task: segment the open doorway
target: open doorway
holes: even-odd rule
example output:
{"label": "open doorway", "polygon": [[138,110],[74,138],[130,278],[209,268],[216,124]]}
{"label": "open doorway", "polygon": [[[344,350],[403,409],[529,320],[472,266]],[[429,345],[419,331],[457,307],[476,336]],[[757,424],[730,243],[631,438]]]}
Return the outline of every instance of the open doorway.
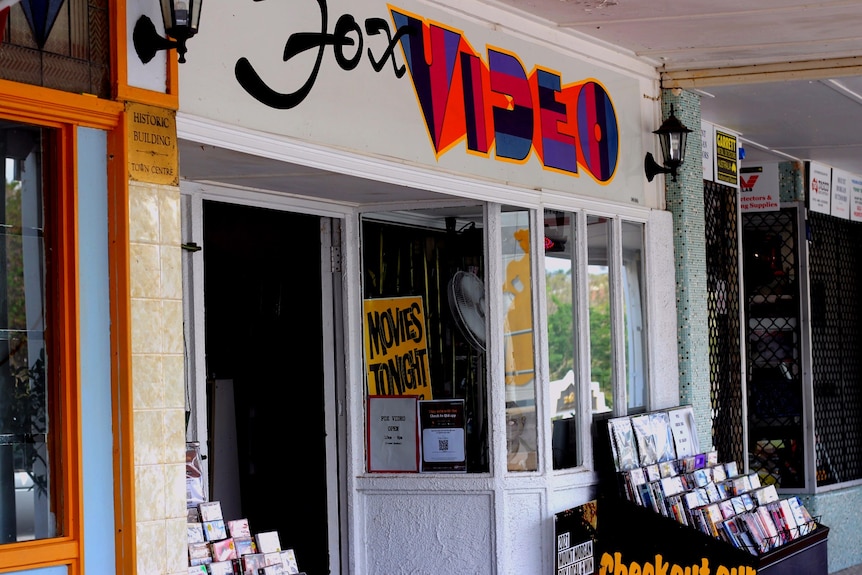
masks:
{"label": "open doorway", "polygon": [[252,532],[278,531],[282,547],[295,549],[299,567],[310,575],[330,574],[330,550],[337,566],[338,549],[330,549],[330,532],[339,528],[328,523],[334,494],[327,494],[326,386],[335,384],[326,381],[323,324],[324,298],[331,298],[321,283],[321,217],[212,201],[203,201],[204,284],[210,485],[213,500],[221,497],[226,519],[247,518]]}

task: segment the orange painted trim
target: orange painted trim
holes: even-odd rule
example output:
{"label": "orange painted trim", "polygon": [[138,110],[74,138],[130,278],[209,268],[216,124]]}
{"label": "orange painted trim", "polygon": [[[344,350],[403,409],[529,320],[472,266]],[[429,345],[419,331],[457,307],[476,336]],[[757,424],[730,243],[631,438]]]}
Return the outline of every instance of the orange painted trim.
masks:
{"label": "orange painted trim", "polygon": [[109,235],[109,265],[111,314],[111,378],[113,385],[114,472],[115,484],[123,488],[115,490],[115,523],[116,573],[132,575],[136,572],[136,522],[135,503],[133,402],[132,385],[130,257],[129,252],[129,203],[128,140],[125,121],[121,121],[117,129],[108,135],[109,167],[109,187],[112,191],[108,199]]}
{"label": "orange painted trim", "polygon": [[79,354],[77,256],[76,149],[75,126],[66,123],[46,140],[50,169],[44,169],[44,189],[46,197],[46,250],[49,255],[52,272],[46,285],[46,300],[49,304],[48,317],[52,318],[46,327],[46,351],[50,359],[48,382],[51,396],[57,398],[56,406],[49,406],[54,423],[49,429],[50,473],[49,480],[54,487],[52,502],[60,537],[0,546],[0,572],[63,564],[69,566],[70,572],[79,572],[83,553],[83,542],[81,529],[83,493],[81,454],[82,448]]}
{"label": "orange painted trim", "polygon": [[0,80],[0,110],[14,114],[23,120],[31,123],[44,125],[51,123],[77,124],[82,126],[106,130],[114,129],[119,120],[119,116],[123,109],[123,104],[90,96],[64,92],[41,87]]}
{"label": "orange painted trim", "polygon": [[[108,231],[109,279],[111,336],[112,427],[114,431],[113,450],[113,468],[114,482],[119,488],[114,490],[115,572],[130,575],[136,574],[137,564],[134,465],[133,402],[131,384],[131,327],[128,187],[129,183],[127,130],[123,111],[114,130],[108,133]],[[117,0],[112,15],[112,40],[114,97],[122,101],[135,101],[176,109],[178,100],[175,95],[163,94],[128,86],[128,46],[126,0]]]}
{"label": "orange painted trim", "polygon": [[83,512],[83,467],[81,463],[82,445],[81,414],[81,382],[79,352],[80,332],[78,267],[77,200],[77,143],[75,126],[67,126],[62,132],[59,155],[63,164],[58,171],[61,179],[57,182],[56,215],[56,242],[51,244],[60,258],[58,295],[60,324],[57,328],[59,341],[54,344],[59,350],[60,372],[58,381],[62,387],[63,416],[62,432],[67,441],[61,442],[64,497],[63,533],[77,541],[79,548],[77,555],[79,561],[83,560],[83,540],[81,531]]}
{"label": "orange painted trim", "polygon": [[170,94],[164,94],[140,88],[125,85],[119,97],[124,101],[131,101],[161,107],[166,109],[177,110],[179,106],[178,98],[174,95]]}
{"label": "orange painted trim", "polygon": [[179,76],[179,67],[178,58],[175,52],[171,52],[175,56],[172,58],[168,58],[168,71],[167,75],[168,93],[174,95],[179,101],[179,84],[178,80]]}
{"label": "orange painted trim", "polygon": [[110,43],[111,69],[112,95],[114,99],[124,100],[119,95],[128,82],[128,70],[126,56],[128,40],[126,21],[127,19],[126,0],[116,0],[112,4],[113,9],[109,11],[109,28],[112,32],[110,36]]}
{"label": "orange painted trim", "polygon": [[116,32],[112,35],[111,41],[112,61],[116,63],[112,68],[112,76],[114,99],[121,101],[133,101],[157,106],[173,110],[177,110],[179,106],[178,91],[178,68],[177,59],[174,51],[169,51],[175,57],[167,56],[166,85],[166,92],[162,93],[129,85],[128,72],[128,58],[137,56],[129,53],[129,42],[127,26],[126,0],[117,0],[111,15],[111,29]]}
{"label": "orange painted trim", "polygon": [[[4,573],[29,569],[60,565],[71,565],[78,560],[77,550],[80,548],[77,542],[68,538],[37,541],[11,545],[0,546],[0,573]],[[14,563],[10,561],[14,557]]]}

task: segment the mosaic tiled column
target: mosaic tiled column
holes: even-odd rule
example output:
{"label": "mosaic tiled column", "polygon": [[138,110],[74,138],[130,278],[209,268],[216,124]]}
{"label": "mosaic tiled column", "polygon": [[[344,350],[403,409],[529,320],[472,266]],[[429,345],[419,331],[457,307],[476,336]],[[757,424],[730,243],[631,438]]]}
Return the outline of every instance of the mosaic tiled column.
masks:
{"label": "mosaic tiled column", "polygon": [[694,406],[700,444],[705,447],[712,446],[711,429],[710,381],[706,267],[703,176],[700,131],[701,121],[699,96],[691,92],[674,90],[662,90],[662,118],[668,118],[672,104],[676,117],[692,131],[688,139],[685,158],[678,171],[676,183],[666,176],[666,204],[673,217],[673,226],[678,325],[679,381],[680,403]]}

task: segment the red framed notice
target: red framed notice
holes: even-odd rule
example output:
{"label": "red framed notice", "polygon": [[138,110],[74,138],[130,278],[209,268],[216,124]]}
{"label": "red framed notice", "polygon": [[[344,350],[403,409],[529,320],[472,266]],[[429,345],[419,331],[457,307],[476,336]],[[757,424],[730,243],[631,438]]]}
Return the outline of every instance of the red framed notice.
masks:
{"label": "red framed notice", "polygon": [[409,395],[369,395],[368,399],[367,414],[367,463],[369,472],[382,472],[415,473],[419,471],[419,456],[417,402],[419,396]]}

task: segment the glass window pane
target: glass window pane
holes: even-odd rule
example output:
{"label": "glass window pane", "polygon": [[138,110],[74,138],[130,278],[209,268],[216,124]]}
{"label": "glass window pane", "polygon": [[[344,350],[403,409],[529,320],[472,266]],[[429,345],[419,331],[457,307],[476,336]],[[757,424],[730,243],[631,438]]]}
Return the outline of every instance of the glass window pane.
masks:
{"label": "glass window pane", "polygon": [[644,249],[644,225],[640,223],[622,221],[622,278],[625,330],[627,406],[629,410],[645,408],[647,404],[646,391],[647,372],[645,330],[643,253]]}
{"label": "glass window pane", "polygon": [[592,410],[594,415],[610,412],[613,408],[613,367],[611,299],[609,264],[611,221],[604,217],[587,215],[588,264],[588,297],[590,340],[590,367],[591,381],[590,385]]}
{"label": "glass window pane", "polygon": [[553,469],[576,467],[580,462],[577,448],[578,410],[581,392],[577,374],[577,352],[576,337],[577,331],[576,278],[576,223],[575,214],[547,209],[544,214],[544,264],[545,276],[549,358],[549,383],[550,389]]}
{"label": "glass window pane", "polygon": [[[489,468],[488,447],[485,297],[484,210],[482,206],[461,207],[368,214],[363,215],[361,233],[363,277],[363,295],[367,309],[378,311],[378,316],[365,314],[367,394],[372,395],[421,395],[423,400],[463,400],[466,472],[487,472]],[[400,299],[422,310],[400,322],[393,314],[391,324],[379,319]],[[418,346],[403,349],[397,343],[402,334],[417,333],[414,318],[423,318],[426,337]]]}
{"label": "glass window pane", "polygon": [[530,221],[530,211],[504,207],[501,217],[502,238],[504,337],[508,471],[532,471],[537,469],[537,428],[533,323],[532,268],[530,253],[531,226]]}
{"label": "glass window pane", "polygon": [[0,525],[0,541],[6,543],[56,536],[52,510],[48,444],[49,406],[44,338],[45,326],[45,281],[42,200],[42,129],[0,122],[0,148],[3,152],[5,192],[4,201],[0,209],[0,252],[0,389]]}

